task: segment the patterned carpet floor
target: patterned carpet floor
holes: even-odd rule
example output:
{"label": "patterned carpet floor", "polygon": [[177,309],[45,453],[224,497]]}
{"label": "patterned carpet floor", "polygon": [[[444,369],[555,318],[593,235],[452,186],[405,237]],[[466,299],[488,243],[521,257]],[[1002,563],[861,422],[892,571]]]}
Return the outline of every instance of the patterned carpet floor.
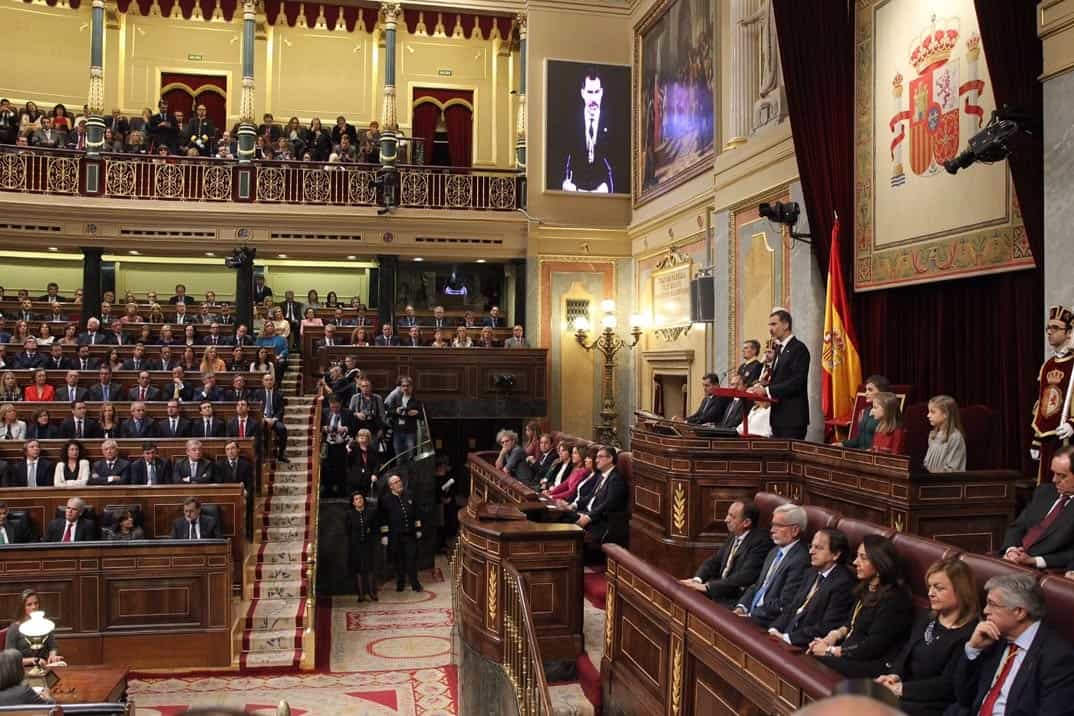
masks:
{"label": "patterned carpet floor", "polygon": [[354,596],[332,598],[328,672],[324,673],[284,673],[276,675],[194,676],[138,678],[130,680],[129,693],[140,715],[177,716],[191,706],[226,706],[248,714],[272,715],[281,699],[287,701],[294,716],[456,716],[458,687],[451,635],[453,620],[446,560],[441,558],[434,569],[419,573],[425,592],[395,592],[394,581],[383,584],[379,602],[358,603]]}

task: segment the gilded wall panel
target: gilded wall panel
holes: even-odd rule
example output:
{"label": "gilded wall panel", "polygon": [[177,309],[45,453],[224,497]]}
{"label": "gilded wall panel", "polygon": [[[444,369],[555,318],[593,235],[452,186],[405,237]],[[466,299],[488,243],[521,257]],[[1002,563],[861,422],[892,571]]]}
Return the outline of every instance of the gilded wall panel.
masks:
{"label": "gilded wall panel", "polygon": [[8,30],[4,35],[4,71],[0,73],[0,94],[19,106],[27,100],[34,100],[44,109],[51,109],[54,103],[64,103],[70,111],[79,109],[86,100],[89,78],[88,65],[90,50],[88,2],[76,11],[66,7],[51,8],[43,5],[8,2],[0,5],[0,25]]}
{"label": "gilded wall panel", "polygon": [[329,32],[277,26],[273,29],[272,95],[280,116],[275,118],[281,123],[294,114],[306,125],[313,116],[319,116],[326,127],[334,124],[336,115],[345,115],[351,124],[364,126],[374,115],[368,88],[373,81],[371,66],[373,47],[373,36],[366,33]]}

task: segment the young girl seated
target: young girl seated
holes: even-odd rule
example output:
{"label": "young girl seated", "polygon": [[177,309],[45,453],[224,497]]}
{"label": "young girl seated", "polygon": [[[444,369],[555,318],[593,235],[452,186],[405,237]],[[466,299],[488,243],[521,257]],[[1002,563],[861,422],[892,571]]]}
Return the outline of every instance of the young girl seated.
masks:
{"label": "young girl seated", "polygon": [[872,441],[871,451],[898,454],[902,453],[905,439],[905,430],[902,424],[901,398],[897,395],[889,392],[878,393],[874,398],[871,414],[877,424]]}
{"label": "young girl seated", "polygon": [[928,440],[928,448],[924,461],[924,467],[929,472],[965,472],[966,460],[966,450],[962,426],[956,401],[948,395],[937,395],[928,401],[928,420],[932,428]]}

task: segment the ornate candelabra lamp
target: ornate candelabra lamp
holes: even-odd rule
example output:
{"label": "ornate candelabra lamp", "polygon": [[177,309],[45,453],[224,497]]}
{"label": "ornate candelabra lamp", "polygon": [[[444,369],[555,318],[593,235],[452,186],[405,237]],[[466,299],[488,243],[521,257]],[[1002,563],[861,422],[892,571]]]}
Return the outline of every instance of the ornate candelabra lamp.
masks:
{"label": "ornate candelabra lamp", "polygon": [[48,658],[44,652],[48,639],[55,629],[55,623],[45,617],[44,611],[32,611],[29,619],[19,625],[19,632],[27,641],[36,658],[34,666],[26,672],[27,680],[39,681],[44,685],[48,684],[52,674],[51,670],[40,665],[40,661]]}
{"label": "ornate candelabra lamp", "polygon": [[642,318],[637,315],[631,316],[630,342],[616,334],[617,322],[614,301],[607,299],[601,303],[603,314],[601,321],[602,331],[591,342],[587,342],[590,326],[587,318],[581,315],[574,320],[575,335],[577,342],[587,351],[598,350],[604,358],[601,388],[601,423],[594,427],[594,440],[599,443],[616,447],[621,447],[615,423],[616,411],[614,377],[617,355],[621,349],[634,347],[639,341],[642,334]]}

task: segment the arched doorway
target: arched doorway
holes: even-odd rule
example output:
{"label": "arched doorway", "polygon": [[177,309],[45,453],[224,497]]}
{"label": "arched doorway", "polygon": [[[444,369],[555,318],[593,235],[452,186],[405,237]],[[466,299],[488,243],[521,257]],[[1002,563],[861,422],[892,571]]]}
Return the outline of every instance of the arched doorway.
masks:
{"label": "arched doorway", "polygon": [[[473,121],[473,91],[424,88],[414,88],[413,93],[412,133],[415,138],[423,140],[424,164],[434,166],[472,167]],[[440,142],[447,138],[447,152],[436,152],[437,126],[442,118]]]}
{"label": "arched doorway", "polygon": [[202,75],[174,72],[162,72],[160,96],[168,102],[170,111],[182,111],[187,119],[193,118],[196,104],[204,104],[209,118],[218,132],[229,128],[227,124],[227,75]]}

